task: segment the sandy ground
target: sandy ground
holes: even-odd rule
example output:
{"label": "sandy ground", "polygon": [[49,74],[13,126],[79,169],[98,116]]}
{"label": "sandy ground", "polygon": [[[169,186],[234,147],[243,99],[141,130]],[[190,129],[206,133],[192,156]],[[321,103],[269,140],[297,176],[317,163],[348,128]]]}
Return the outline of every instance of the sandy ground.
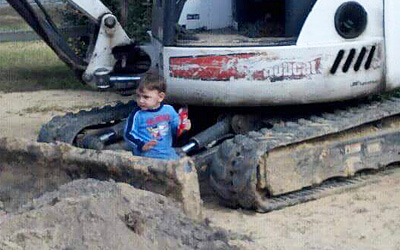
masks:
{"label": "sandy ground", "polygon": [[164,196],[147,191],[136,189],[125,183],[116,183],[112,181],[100,181],[91,179],[73,181],[61,186],[55,191],[46,193],[37,199],[19,208],[17,213],[0,216],[0,250],[6,250],[27,249],[38,250],[46,249],[51,250],[78,250],[82,249],[97,250],[152,250],[156,249],[203,250],[237,250],[239,248],[228,244],[231,234],[222,229],[213,228],[204,223],[197,223],[192,221],[185,215],[176,202]]}
{"label": "sandy ground", "polygon": [[[252,237],[253,241],[249,241],[241,237],[231,242],[244,249],[400,249],[400,174],[384,177],[380,183],[371,185],[349,192],[332,196],[315,201],[264,214],[258,214],[247,211],[226,209],[215,203],[205,203],[204,215],[209,219],[212,226],[219,226],[241,235],[246,234]],[[41,125],[50,120],[52,116],[69,112],[74,112],[80,109],[112,103],[118,100],[127,101],[131,98],[107,93],[79,92],[75,91],[39,91],[41,92],[0,94],[0,136],[21,137],[35,140]]]}

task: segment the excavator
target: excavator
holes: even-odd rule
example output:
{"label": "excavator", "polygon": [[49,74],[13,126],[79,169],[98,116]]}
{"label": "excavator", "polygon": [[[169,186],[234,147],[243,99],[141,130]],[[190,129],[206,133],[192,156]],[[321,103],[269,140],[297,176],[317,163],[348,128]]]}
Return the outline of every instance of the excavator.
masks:
{"label": "excavator", "polygon": [[[150,72],[166,82],[168,101],[178,105],[188,105],[198,133],[183,141],[179,150],[193,159],[199,171],[205,171],[210,185],[224,204],[265,212],[316,199],[323,196],[365,184],[385,173],[391,164],[400,160],[400,99],[396,97],[396,89],[400,87],[400,68],[396,63],[400,49],[400,2],[396,0],[205,0],[153,0],[152,5],[152,26],[149,32],[150,42],[143,45],[128,37],[115,15],[99,0],[66,0],[69,4],[86,16],[93,25],[89,46],[84,56],[76,54],[38,0],[34,1],[38,7],[33,8],[28,0],[6,0],[66,64],[73,70],[82,81],[95,89],[115,91],[125,94],[133,93],[139,82]],[[50,143],[60,141],[82,148],[100,150],[123,147],[121,139],[125,119],[136,104],[130,103],[55,117],[41,128],[38,141]]]}

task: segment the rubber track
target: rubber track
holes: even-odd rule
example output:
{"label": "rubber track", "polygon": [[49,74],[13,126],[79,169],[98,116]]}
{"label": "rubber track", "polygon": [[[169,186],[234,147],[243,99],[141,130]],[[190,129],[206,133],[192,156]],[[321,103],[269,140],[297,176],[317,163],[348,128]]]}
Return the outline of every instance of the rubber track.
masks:
{"label": "rubber track", "polygon": [[307,188],[287,194],[279,196],[269,199],[264,199],[264,201],[259,203],[259,205],[256,210],[263,213],[268,212],[303,203],[325,197],[334,194],[336,194],[355,189],[367,185],[367,184],[378,183],[382,177],[399,171],[399,168],[395,169],[384,169],[384,168],[379,171],[374,171],[374,174],[369,174],[357,175],[352,178],[345,178],[338,180],[330,180],[325,182],[317,187],[313,187]]}
{"label": "rubber track", "polygon": [[333,113],[324,113],[319,116],[312,116],[295,121],[281,122],[277,123],[270,129],[264,128],[256,132],[251,132],[245,135],[237,135],[233,139],[225,141],[219,148],[212,161],[210,180],[212,186],[226,205],[235,207],[239,206],[264,212],[315,199],[323,194],[322,189],[318,196],[310,192],[308,196],[304,194],[301,199],[294,197],[290,198],[291,193],[283,199],[282,195],[279,200],[265,199],[266,194],[261,193],[256,189],[257,179],[257,166],[259,157],[276,148],[328,135],[337,133],[388,117],[400,114],[400,98],[391,97],[368,103],[362,103],[356,106],[349,107],[346,109],[337,110]]}
{"label": "rubber track", "polygon": [[73,145],[75,137],[79,134],[78,133],[85,128],[101,124],[106,124],[114,121],[118,121],[128,117],[130,113],[136,106],[136,101],[131,101],[126,104],[119,103],[115,106],[106,106],[102,108],[95,108],[89,111],[82,110],[77,113],[67,113],[66,115],[53,117],[51,121],[42,126],[38,138],[38,142],[45,142],[49,143],[57,141],[65,142]]}

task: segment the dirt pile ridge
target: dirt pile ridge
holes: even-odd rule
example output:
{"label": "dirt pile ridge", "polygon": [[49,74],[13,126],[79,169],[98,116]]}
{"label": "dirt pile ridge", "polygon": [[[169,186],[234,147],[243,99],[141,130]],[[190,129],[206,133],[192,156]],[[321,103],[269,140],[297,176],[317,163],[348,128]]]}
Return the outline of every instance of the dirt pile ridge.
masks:
{"label": "dirt pile ridge", "polygon": [[58,190],[47,193],[20,208],[14,213],[8,214],[0,213],[0,249],[111,249],[232,249],[237,249],[229,245],[229,234],[226,230],[210,228],[206,223],[197,223],[189,219],[182,211],[177,203],[163,196],[146,191],[136,189],[127,184],[88,179],[84,180],[77,180],[61,186]]}

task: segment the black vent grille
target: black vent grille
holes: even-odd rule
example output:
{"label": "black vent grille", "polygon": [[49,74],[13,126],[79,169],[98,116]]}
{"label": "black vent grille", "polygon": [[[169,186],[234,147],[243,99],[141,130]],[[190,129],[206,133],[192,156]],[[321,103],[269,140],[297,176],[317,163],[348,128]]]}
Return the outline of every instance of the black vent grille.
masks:
{"label": "black vent grille", "polygon": [[[355,50],[357,49],[352,48],[347,55],[347,57],[345,57],[345,50],[340,50],[337,55],[333,64],[330,71],[331,74],[335,74],[337,71],[341,69],[343,73],[347,73],[351,67],[351,66],[354,61],[354,59],[356,59],[354,64],[353,69],[356,72],[363,68],[366,70],[369,70],[376,51],[376,46],[372,46],[369,50],[369,53],[366,47],[364,47],[359,51]],[[368,56],[366,58],[366,56],[368,52]]]}

